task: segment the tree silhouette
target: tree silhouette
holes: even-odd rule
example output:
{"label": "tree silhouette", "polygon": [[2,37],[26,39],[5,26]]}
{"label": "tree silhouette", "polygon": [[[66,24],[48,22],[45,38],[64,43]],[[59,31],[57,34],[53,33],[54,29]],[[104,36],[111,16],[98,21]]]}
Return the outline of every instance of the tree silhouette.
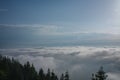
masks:
{"label": "tree silhouette", "polygon": [[[30,62],[28,62],[23,65],[21,64],[13,58],[11,59],[7,57],[2,57],[4,56],[0,55],[0,80],[58,80],[58,78],[56,74],[55,75],[54,71],[51,72],[49,68],[46,74],[45,74],[43,69],[41,68],[38,73],[37,70],[36,72],[34,65],[32,64],[31,66]],[[66,74],[66,80],[68,79],[68,74]]]}
{"label": "tree silhouette", "polygon": [[63,72],[60,78],[60,80],[64,80],[64,75]]}
{"label": "tree silhouette", "polygon": [[39,80],[45,80],[45,75],[43,70],[42,67],[39,71]]}
{"label": "tree silhouette", "polygon": [[51,73],[49,68],[46,75],[46,80],[51,80]]}
{"label": "tree silhouette", "polygon": [[106,80],[108,76],[106,74],[103,69],[103,67],[100,67],[99,71],[95,74],[92,74],[92,80]]}
{"label": "tree silhouette", "polygon": [[65,73],[64,80],[69,80],[69,76],[68,71]]}

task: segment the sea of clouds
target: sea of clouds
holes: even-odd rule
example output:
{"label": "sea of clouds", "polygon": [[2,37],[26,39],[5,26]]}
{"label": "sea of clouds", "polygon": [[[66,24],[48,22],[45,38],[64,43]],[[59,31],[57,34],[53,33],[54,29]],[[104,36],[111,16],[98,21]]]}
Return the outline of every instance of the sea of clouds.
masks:
{"label": "sea of clouds", "polygon": [[108,75],[108,79],[111,80],[119,80],[120,78],[120,47],[90,47],[78,46],[75,46],[71,47],[49,47],[31,48],[25,48],[7,49],[0,49],[0,53],[3,55],[11,57],[13,57],[21,63],[23,64],[27,62],[28,60],[32,65],[33,63],[37,71],[41,68],[43,68],[45,71],[46,72],[49,67],[52,71],[53,68],[56,74],[57,73],[59,76],[61,73],[65,73],[63,72],[68,71],[70,75],[70,79],[73,80],[90,80],[91,78],[91,74],[97,72],[100,67],[103,66],[105,71]]}

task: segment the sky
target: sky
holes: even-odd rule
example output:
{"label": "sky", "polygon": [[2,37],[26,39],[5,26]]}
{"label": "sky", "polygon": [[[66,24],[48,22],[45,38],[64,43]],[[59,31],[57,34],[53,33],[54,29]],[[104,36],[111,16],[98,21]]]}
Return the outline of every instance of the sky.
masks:
{"label": "sky", "polygon": [[94,44],[98,43],[106,44],[106,41],[111,42],[108,44],[113,43],[110,45],[116,45],[120,44],[120,31],[120,22],[119,24],[120,18],[120,1],[118,0],[59,0],[61,1],[55,0],[0,0],[0,40],[1,48],[7,47],[11,47],[8,45],[13,45],[13,47],[21,46],[24,47],[28,47],[36,45],[46,46],[51,45],[49,46],[56,45],[62,45],[63,42],[65,45],[69,45],[70,43],[76,45],[76,44],[81,45],[79,44],[85,43],[82,45],[91,44],[87,42],[95,42]]}

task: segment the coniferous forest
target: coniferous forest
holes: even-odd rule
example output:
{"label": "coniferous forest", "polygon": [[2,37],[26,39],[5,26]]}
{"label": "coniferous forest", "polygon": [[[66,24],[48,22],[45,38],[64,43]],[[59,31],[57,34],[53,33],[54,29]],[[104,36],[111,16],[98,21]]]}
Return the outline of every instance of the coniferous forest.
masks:
{"label": "coniferous forest", "polygon": [[65,74],[62,73],[60,79],[59,78],[54,72],[49,69],[48,70],[46,74],[42,68],[41,68],[38,73],[37,71],[36,71],[34,66],[32,65],[28,62],[23,65],[21,64],[16,60],[12,58],[13,59],[11,59],[7,57],[3,57],[1,54],[0,57],[0,80],[69,80],[69,76],[68,72],[65,72]]}
{"label": "coniferous forest", "polygon": [[[13,59],[7,58],[9,57],[5,57],[1,55],[0,56],[0,80],[72,80],[69,78],[69,74],[66,70],[65,74],[61,73],[61,76],[58,77],[54,72],[49,69],[48,70],[46,74],[42,68],[41,68],[38,73],[37,71],[36,71],[34,66],[32,65],[28,62],[23,65],[21,64],[16,60],[12,58]],[[107,75],[106,74],[103,70],[103,67],[101,67],[99,71],[97,73],[93,74],[92,73],[92,77],[91,80],[105,80],[107,79]]]}

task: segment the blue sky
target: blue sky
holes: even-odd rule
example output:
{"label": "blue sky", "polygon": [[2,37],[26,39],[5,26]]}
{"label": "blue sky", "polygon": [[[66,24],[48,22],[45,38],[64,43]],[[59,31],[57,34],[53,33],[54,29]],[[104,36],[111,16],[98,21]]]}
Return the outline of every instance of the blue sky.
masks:
{"label": "blue sky", "polygon": [[6,45],[7,46],[13,44],[24,44],[22,45],[33,43],[33,44],[50,43],[65,43],[67,42],[72,43],[76,43],[80,40],[86,41],[93,40],[97,42],[101,41],[105,41],[108,40],[114,42],[119,42],[120,38],[120,22],[119,24],[120,18],[120,1],[118,0],[0,0],[0,39],[0,43],[5,46]]}

